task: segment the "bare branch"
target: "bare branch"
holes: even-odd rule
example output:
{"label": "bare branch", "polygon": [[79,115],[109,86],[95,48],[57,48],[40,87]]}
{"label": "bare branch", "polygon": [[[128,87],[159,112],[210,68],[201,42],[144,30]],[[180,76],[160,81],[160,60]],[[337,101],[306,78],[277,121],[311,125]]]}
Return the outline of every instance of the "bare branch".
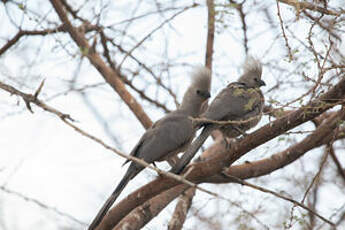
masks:
{"label": "bare branch", "polygon": [[143,38],[128,52],[120,63],[118,68],[120,69],[122,65],[128,56],[145,41],[150,37],[151,37],[153,33],[154,33],[160,29],[166,24],[170,22],[172,20],[177,16],[191,8],[198,6],[198,4],[194,3],[193,5],[189,6],[186,7],[174,14],[169,18],[164,21],[158,26]]}
{"label": "bare branch", "polygon": [[165,192],[163,196],[159,195],[148,201],[143,204],[135,209],[128,215],[123,219],[116,225],[115,223],[111,223],[107,226],[102,227],[106,229],[111,229],[111,226],[116,226],[112,230],[121,230],[125,228],[129,230],[134,230],[141,229],[151,220],[160,213],[161,210],[165,207],[172,201],[181,193],[186,190],[189,186],[182,184],[171,189]]}
{"label": "bare branch", "polygon": [[[232,149],[229,151],[222,151],[211,159],[205,162],[199,162],[192,165],[193,169],[185,178],[196,183],[204,182],[206,178],[219,173],[226,167],[252,149],[297,126],[316,117],[331,107],[328,103],[343,100],[345,92],[345,79],[342,79],[339,83],[326,93],[316,100],[313,101],[306,106],[301,108],[266,125],[246,137],[242,140],[232,145]],[[107,225],[107,223],[117,223],[133,209],[158,194],[179,184],[177,181],[166,178],[159,178],[140,188],[125,198],[112,209],[108,213],[101,224]]]}
{"label": "bare branch", "polygon": [[168,225],[168,230],[181,230],[185,221],[188,212],[190,207],[191,207],[192,201],[196,191],[195,190],[194,188],[190,188],[183,193],[182,193],[176,206],[172,217]]}
{"label": "bare branch", "polygon": [[54,29],[48,29],[40,31],[35,31],[19,30],[15,36],[9,40],[8,41],[7,43],[0,48],[0,56],[2,55],[9,49],[19,41],[22,37],[27,36],[33,36],[37,35],[42,36],[53,33],[66,31],[62,24],[61,26],[58,27]]}
{"label": "bare branch", "polygon": [[101,58],[96,52],[92,52],[92,50],[85,37],[72,25],[67,16],[60,1],[61,0],[51,0],[51,2],[61,20],[64,24],[71,37],[80,48],[94,66],[100,73],[103,77],[112,87],[119,95],[135,115],[144,127],[147,128],[151,126],[152,122],[151,120],[144,111],[142,107],[135,99],[127,90],[123,82],[120,77],[111,67],[107,66]]}
{"label": "bare branch", "polygon": [[230,0],[230,3],[235,7],[239,14],[241,21],[242,25],[243,37],[243,43],[246,55],[247,53],[248,55],[248,40],[247,31],[246,14],[244,12],[243,7],[244,1],[241,3],[237,3],[236,1],[232,0]]}
{"label": "bare branch", "polygon": [[[123,76],[121,76],[125,84],[126,84],[139,94],[141,98],[153,104],[158,107],[163,109],[166,112],[170,112],[170,110],[164,105],[155,100],[154,100],[146,95],[143,90],[138,89],[137,87],[132,84],[132,82],[125,77]],[[103,30],[100,30],[101,43],[103,47],[103,55],[105,56],[108,63],[114,71],[117,71],[115,62],[111,59],[109,49],[107,45],[107,41],[110,41],[110,39],[106,37],[105,32],[104,34]],[[172,91],[171,93],[176,101],[176,96]],[[123,51],[122,47],[118,46],[119,49]],[[119,72],[117,73],[120,75],[121,75]],[[146,68],[149,69],[143,64]],[[152,72],[151,69],[150,72]],[[136,60],[134,57],[133,58]]]}
{"label": "bare branch", "polygon": [[288,51],[289,60],[292,61],[293,59],[293,57],[290,45],[289,44],[287,36],[285,32],[283,20],[281,15],[280,10],[279,2],[280,1],[276,0],[277,12],[278,17],[280,22],[280,25],[282,32],[283,37],[285,41],[285,45]]}
{"label": "bare branch", "polygon": [[[35,94],[36,95],[28,94],[24,93],[18,90],[11,86],[4,83],[0,82],[0,88],[10,93],[21,97],[24,101],[29,111],[33,113],[33,109],[32,111],[30,104],[32,103],[35,104],[40,107],[44,110],[48,112],[52,113],[58,116],[60,119],[64,120],[68,119],[66,120],[74,121],[74,119],[72,119],[70,115],[63,113],[58,110],[47,105],[36,97],[38,96],[37,90]],[[38,88],[40,91],[41,86]]]}
{"label": "bare branch", "polygon": [[229,177],[236,182],[242,185],[244,185],[253,188],[253,189],[258,190],[262,192],[271,194],[277,197],[290,202],[297,206],[301,207],[302,208],[315,215],[325,222],[334,227],[335,225],[335,224],[326,218],[322,216],[316,212],[312,210],[303,204],[295,200],[284,196],[271,190],[267,189],[263,187],[252,184],[245,181],[239,178],[234,177],[230,175],[224,174]]}
{"label": "bare branch", "polygon": [[[301,141],[291,146],[285,150],[272,155],[268,158],[256,161],[234,166],[229,167],[226,173],[233,175],[242,179],[246,179],[266,175],[278,169],[282,168],[298,159],[306,153],[312,149],[329,143],[333,140],[337,140],[339,138],[344,138],[344,134],[342,134],[336,130],[337,125],[339,125],[339,121],[343,119],[338,113],[334,113],[323,122],[313,133],[306,137]],[[212,183],[223,183],[230,182],[220,175],[216,175],[209,178],[208,181]],[[217,149],[212,151],[216,154],[220,151],[217,146]]]}
{"label": "bare branch", "polygon": [[[231,175],[243,179],[247,179],[267,175],[285,166],[290,164],[302,156],[307,152],[312,149],[344,137],[343,130],[338,131],[334,129],[338,123],[342,118],[339,117],[337,113],[332,113],[331,115],[326,117],[324,116],[322,125],[317,128],[312,134],[300,142],[281,152],[272,155],[271,157],[257,161],[251,162],[229,167],[225,171],[227,175]],[[220,138],[202,154],[202,159],[206,160],[223,152],[225,147],[221,138]],[[217,174],[206,179],[206,182],[213,183],[230,183],[235,182],[228,177],[225,177],[221,174]],[[171,193],[171,190],[160,194],[158,197],[164,197],[167,193]],[[175,194],[176,197],[179,194]],[[169,197],[173,197],[170,194]]]}
{"label": "bare branch", "polygon": [[338,16],[345,13],[343,10],[339,11],[339,12],[321,7],[309,2],[296,0],[278,0],[281,2],[295,7],[297,12],[298,11],[305,9],[307,9],[312,11],[316,11],[320,13],[329,15]]}
{"label": "bare branch", "polygon": [[215,17],[214,0],[207,0],[208,20],[207,40],[206,48],[205,65],[207,67],[211,70],[212,70],[213,52],[214,41],[215,23]]}
{"label": "bare branch", "polygon": [[339,174],[342,178],[345,185],[345,168],[342,166],[335,153],[333,146],[330,146],[329,149],[329,153],[337,168]]}
{"label": "bare branch", "polygon": [[[158,173],[158,174],[163,175],[169,178],[173,178],[181,182],[190,187],[198,189],[207,193],[213,196],[219,197],[219,195],[215,193],[208,190],[202,188],[193,183],[192,183],[187,180],[182,176],[176,175],[172,173],[161,170],[149,164],[143,160],[139,158],[129,155],[125,154],[114,148],[108,145],[100,139],[90,134],[68,121],[69,120],[73,121],[70,116],[59,111],[47,105],[41,101],[36,97],[30,94],[26,94],[18,90],[13,87],[6,84],[0,82],[0,88],[12,94],[18,95],[23,98],[23,99],[27,104],[28,107],[29,103],[33,103],[45,110],[56,115],[61,118],[62,121],[69,126],[82,135],[100,144],[105,148],[127,159],[135,162],[148,168],[152,169]],[[43,83],[41,83],[38,89],[35,93],[35,95],[42,89]],[[28,109],[32,111],[30,106]]]}
{"label": "bare branch", "polygon": [[55,207],[50,206],[34,198],[29,197],[23,194],[12,190],[7,188],[6,187],[1,185],[0,188],[0,190],[8,194],[13,195],[22,199],[28,202],[34,203],[35,204],[44,209],[46,209],[52,211],[60,216],[65,217],[70,220],[83,226],[84,227],[88,226],[87,225],[86,223],[79,220],[73,216],[69,214],[59,210]]}

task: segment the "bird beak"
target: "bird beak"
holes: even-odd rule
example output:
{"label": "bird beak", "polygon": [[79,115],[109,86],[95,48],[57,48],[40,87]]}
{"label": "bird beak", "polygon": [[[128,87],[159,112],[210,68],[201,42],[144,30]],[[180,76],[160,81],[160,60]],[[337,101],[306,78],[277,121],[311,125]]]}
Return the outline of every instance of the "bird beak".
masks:
{"label": "bird beak", "polygon": [[266,86],[266,84],[263,80],[259,80],[259,86],[261,87],[262,86]]}
{"label": "bird beak", "polygon": [[208,98],[207,99],[211,97],[210,91],[209,93],[208,91],[204,93],[206,94],[204,96],[206,97],[204,98]]}

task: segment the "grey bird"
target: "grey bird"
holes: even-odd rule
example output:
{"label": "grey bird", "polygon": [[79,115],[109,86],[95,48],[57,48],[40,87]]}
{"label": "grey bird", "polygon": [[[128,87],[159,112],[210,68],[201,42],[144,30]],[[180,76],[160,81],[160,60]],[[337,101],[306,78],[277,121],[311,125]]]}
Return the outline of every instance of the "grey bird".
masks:
{"label": "grey bird", "polygon": [[224,125],[204,122],[200,123],[200,127],[204,127],[201,133],[183,155],[179,162],[175,165],[171,171],[175,173],[180,173],[183,169],[190,161],[194,156],[198,150],[206,140],[213,130],[218,129],[223,133],[224,139],[227,145],[226,137],[233,138],[242,134],[245,135],[245,131],[257,125],[261,118],[264,105],[264,97],[260,87],[265,85],[265,81],[261,80],[262,70],[262,66],[260,62],[252,57],[248,57],[244,65],[244,72],[238,80],[239,81],[231,83],[218,94],[207,109],[201,116],[204,119],[216,121],[232,121],[239,122],[236,124],[228,124]]}
{"label": "grey bird", "polygon": [[[211,74],[210,70],[203,67],[198,67],[192,75],[192,82],[191,84],[185,93],[181,104],[177,110],[169,113],[152,125],[144,134],[140,139],[131,152],[130,155],[142,159],[148,163],[153,163],[157,161],[161,161],[168,160],[186,149],[193,139],[195,135],[196,129],[190,117],[196,118],[200,115],[202,106],[210,96]],[[130,180],[134,178],[138,173],[142,171],[145,167],[135,162],[131,162],[124,176],[114,191],[105,203],[89,227],[90,230],[96,228],[112,205]],[[128,159],[124,164],[129,163]]]}

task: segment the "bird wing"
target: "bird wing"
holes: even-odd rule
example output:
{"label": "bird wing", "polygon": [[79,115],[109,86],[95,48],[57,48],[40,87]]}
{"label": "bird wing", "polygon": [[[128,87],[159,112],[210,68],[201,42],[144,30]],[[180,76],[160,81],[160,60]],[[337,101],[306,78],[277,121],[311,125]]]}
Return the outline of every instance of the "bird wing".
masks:
{"label": "bird wing", "polygon": [[149,163],[160,160],[172,153],[177,152],[187,144],[193,138],[194,134],[192,122],[187,116],[181,114],[175,113],[170,113],[158,121],[149,129],[145,133],[139,141],[132,151],[130,155],[138,157],[144,160]]}
{"label": "bird wing", "polygon": [[251,88],[245,88],[242,84],[238,83],[231,83],[224,89],[220,92],[211,104],[207,110],[204,115],[205,118],[213,120],[237,120],[244,117],[255,109],[262,104],[262,99],[260,90]]}

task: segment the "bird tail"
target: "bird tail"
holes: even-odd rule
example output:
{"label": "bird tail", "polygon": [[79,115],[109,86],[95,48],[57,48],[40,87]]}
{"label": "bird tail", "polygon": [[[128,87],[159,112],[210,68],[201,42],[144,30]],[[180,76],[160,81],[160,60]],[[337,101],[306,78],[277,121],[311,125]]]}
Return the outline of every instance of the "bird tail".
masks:
{"label": "bird tail", "polygon": [[126,173],[115,189],[111,195],[104,204],[90,225],[88,229],[89,230],[94,230],[100,223],[108,211],[121,193],[130,180],[136,176],[143,168],[142,167],[138,167],[138,165],[133,162],[129,167]]}
{"label": "bird tail", "polygon": [[206,140],[207,140],[208,136],[210,136],[211,132],[217,128],[217,126],[213,124],[206,124],[203,129],[201,133],[196,139],[188,148],[176,165],[175,165],[171,171],[173,173],[178,174],[182,172],[184,168],[185,168],[195,155],[196,153]]}

